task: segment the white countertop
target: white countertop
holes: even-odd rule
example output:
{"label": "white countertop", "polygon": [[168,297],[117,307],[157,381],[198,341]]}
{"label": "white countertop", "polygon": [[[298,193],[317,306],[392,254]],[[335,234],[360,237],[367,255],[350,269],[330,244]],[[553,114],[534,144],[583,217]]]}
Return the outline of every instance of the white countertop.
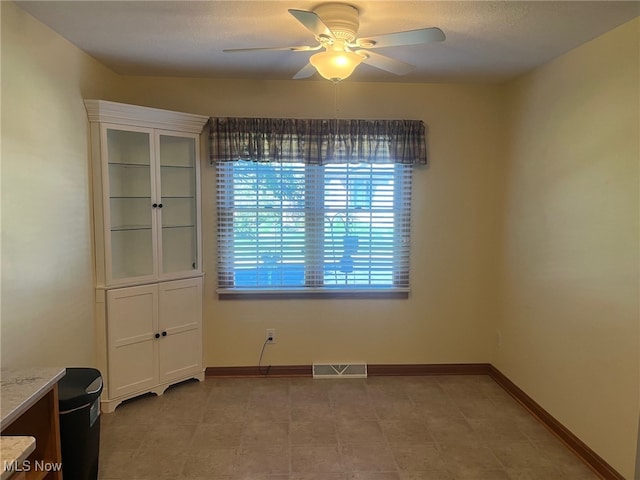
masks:
{"label": "white countertop", "polygon": [[[48,393],[65,374],[67,369],[58,367],[45,367],[43,368],[6,369],[0,370],[0,431],[4,430]],[[12,476],[25,460],[36,449],[36,438],[29,436],[0,436],[0,459],[2,466],[0,473],[0,480],[5,480]]]}
{"label": "white countertop", "polygon": [[15,471],[11,468],[20,468],[25,459],[35,450],[36,444],[35,438],[30,436],[2,436],[0,439],[0,459],[2,466],[0,473],[0,480],[8,479]]}
{"label": "white countertop", "polygon": [[5,369],[0,370],[0,431],[7,427],[24,413],[48,392],[66,373],[66,369],[58,367],[45,367],[41,368]]}

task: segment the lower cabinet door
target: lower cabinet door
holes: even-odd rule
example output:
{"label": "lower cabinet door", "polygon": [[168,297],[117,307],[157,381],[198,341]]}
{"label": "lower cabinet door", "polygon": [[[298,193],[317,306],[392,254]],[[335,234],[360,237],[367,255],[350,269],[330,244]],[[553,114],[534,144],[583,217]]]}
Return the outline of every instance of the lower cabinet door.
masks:
{"label": "lower cabinet door", "polygon": [[141,286],[109,290],[107,294],[108,379],[109,397],[116,398],[150,388],[158,384],[159,375],[157,366],[158,340],[155,336],[157,332],[158,306],[158,285],[145,285]]}
{"label": "lower cabinet door", "polygon": [[202,278],[185,279],[158,284],[159,292],[159,328],[161,336],[158,346],[159,379],[161,383],[202,371]]}

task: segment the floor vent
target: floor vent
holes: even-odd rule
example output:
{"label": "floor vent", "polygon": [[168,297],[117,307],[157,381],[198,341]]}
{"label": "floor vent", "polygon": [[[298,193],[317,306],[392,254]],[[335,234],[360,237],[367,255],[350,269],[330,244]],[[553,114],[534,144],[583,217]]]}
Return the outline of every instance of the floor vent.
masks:
{"label": "floor vent", "polygon": [[367,378],[367,363],[361,363],[337,364],[321,363],[313,363],[313,378]]}

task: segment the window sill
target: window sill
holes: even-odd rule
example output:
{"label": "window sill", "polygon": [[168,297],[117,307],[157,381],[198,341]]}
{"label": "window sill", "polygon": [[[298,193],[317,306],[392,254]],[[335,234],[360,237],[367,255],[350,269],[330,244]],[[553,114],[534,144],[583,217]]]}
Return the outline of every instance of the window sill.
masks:
{"label": "window sill", "polygon": [[373,289],[345,290],[319,289],[308,288],[304,289],[269,290],[247,289],[219,289],[217,292],[219,300],[271,300],[294,299],[408,299],[409,295],[409,289]]}

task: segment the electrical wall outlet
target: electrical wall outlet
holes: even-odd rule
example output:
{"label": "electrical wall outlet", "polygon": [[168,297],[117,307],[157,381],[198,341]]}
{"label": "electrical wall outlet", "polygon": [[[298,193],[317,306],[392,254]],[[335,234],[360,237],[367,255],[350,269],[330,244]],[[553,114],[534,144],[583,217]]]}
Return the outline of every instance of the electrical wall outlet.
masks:
{"label": "electrical wall outlet", "polygon": [[275,329],[271,328],[266,330],[266,339],[267,343],[275,343]]}

